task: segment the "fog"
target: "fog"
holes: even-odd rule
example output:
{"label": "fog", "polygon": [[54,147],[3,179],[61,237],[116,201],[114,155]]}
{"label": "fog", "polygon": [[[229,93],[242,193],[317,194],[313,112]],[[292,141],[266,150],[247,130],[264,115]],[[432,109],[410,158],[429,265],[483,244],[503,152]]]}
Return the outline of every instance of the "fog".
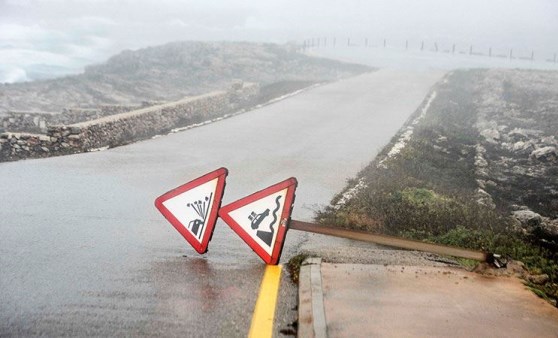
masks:
{"label": "fog", "polygon": [[556,33],[558,29],[558,3],[550,0],[532,1],[407,1],[331,1],[291,1],[223,1],[178,1],[162,0],[158,1],[54,0],[2,0],[0,6],[0,82],[17,82],[81,72],[85,65],[100,62],[125,49],[135,49],[180,40],[239,40],[281,43],[292,42],[302,43],[306,39],[324,37],[344,39],[348,37],[360,41],[366,38],[377,44],[384,39],[400,47],[408,39],[415,48],[420,41],[425,41],[430,49],[434,43],[466,49],[471,45],[485,52],[491,47],[500,53],[508,53],[512,48],[520,54],[530,56],[533,51],[540,62],[550,58],[558,51]]}

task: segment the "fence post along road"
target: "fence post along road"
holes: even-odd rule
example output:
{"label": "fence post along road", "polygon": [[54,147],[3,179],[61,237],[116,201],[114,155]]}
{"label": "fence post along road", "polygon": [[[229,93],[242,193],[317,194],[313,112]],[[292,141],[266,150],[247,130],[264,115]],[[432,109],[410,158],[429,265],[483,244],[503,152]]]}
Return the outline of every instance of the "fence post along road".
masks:
{"label": "fence post along road", "polygon": [[201,254],[205,253],[212,236],[217,217],[221,217],[242,240],[268,265],[275,265],[279,262],[287,231],[291,229],[350,239],[405,249],[422,251],[492,263],[499,268],[502,264],[498,259],[499,255],[456,247],[429,243],[397,237],[299,221],[290,219],[295,199],[295,191],[298,183],[296,178],[292,177],[224,206],[220,207],[225,185],[225,178],[229,171],[225,168],[220,168],[174,189],[162,195],[155,200],[155,206],[196,251]]}
{"label": "fence post along road", "polygon": [[[403,51],[409,51],[414,50],[422,52],[429,52],[452,55],[460,54],[469,56],[493,58],[534,62],[536,61],[555,64],[558,63],[557,53],[552,51],[548,46],[544,52],[535,53],[535,50],[527,47],[520,48],[516,48],[516,53],[512,47],[501,46],[499,43],[485,43],[479,46],[482,43],[474,44],[449,40],[443,41],[428,41],[422,40],[413,42],[412,39],[397,39],[360,37],[355,36],[351,37],[343,38],[346,43],[341,44],[337,48],[343,47],[352,48],[358,47],[369,48],[373,47],[386,49],[387,48],[397,49]],[[301,51],[331,49],[336,48],[336,37],[329,38],[333,43],[327,45],[328,37],[322,38],[313,38],[305,39],[299,44]],[[538,59],[534,58],[537,53]],[[319,42],[323,39],[323,43]]]}

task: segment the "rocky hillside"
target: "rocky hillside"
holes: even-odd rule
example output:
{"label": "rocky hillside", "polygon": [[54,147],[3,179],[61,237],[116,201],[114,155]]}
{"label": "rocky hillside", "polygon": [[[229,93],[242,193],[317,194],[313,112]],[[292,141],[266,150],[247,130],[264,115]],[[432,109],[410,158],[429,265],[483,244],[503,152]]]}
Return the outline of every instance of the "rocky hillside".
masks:
{"label": "rocky hillside", "polygon": [[306,56],[296,52],[296,47],[288,45],[262,44],[242,42],[176,42],[160,46],[131,51],[125,51],[112,57],[105,63],[87,67],[83,74],[56,79],[16,84],[0,84],[0,111],[50,111],[57,112],[68,107],[92,107],[109,104],[137,104],[143,101],[168,101],[227,87],[235,79],[259,83],[265,85],[282,81],[325,81],[369,71],[368,67]]}
{"label": "rocky hillside", "polygon": [[525,263],[532,275],[524,275],[529,286],[536,290],[540,296],[551,298],[554,305],[558,303],[558,72],[547,71],[494,69],[490,70],[462,70],[452,72],[436,85],[412,118],[385,149],[332,201],[332,205],[318,215],[318,219],[324,223],[409,237],[415,239],[493,252]]}

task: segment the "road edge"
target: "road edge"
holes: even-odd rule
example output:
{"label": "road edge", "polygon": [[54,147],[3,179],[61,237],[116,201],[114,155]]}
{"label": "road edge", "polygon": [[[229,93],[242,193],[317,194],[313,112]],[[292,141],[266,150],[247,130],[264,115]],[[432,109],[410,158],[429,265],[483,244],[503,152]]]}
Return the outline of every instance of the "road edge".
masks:
{"label": "road edge", "polygon": [[298,337],[310,337],[323,338],[327,337],[327,328],[323,297],[323,292],[321,270],[321,258],[307,258],[301,265],[299,276],[299,292],[298,311],[299,315],[298,324]]}

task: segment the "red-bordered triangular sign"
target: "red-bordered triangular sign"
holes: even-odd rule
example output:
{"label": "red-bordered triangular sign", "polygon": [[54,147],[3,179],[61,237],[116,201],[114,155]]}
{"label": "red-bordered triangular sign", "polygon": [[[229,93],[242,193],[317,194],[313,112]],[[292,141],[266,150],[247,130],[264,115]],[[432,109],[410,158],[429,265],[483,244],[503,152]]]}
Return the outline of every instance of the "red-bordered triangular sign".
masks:
{"label": "red-bordered triangular sign", "polygon": [[290,178],[286,180],[234,202],[221,208],[219,212],[219,216],[262,258],[265,263],[270,264],[277,264],[280,257],[293,204],[297,182],[295,178]]}
{"label": "red-bordered triangular sign", "polygon": [[155,200],[155,206],[198,253],[202,254],[207,252],[208,243],[211,239],[217,218],[222,198],[225,185],[225,179],[228,173],[227,168],[221,168],[214,171],[176,188],[162,195]]}

